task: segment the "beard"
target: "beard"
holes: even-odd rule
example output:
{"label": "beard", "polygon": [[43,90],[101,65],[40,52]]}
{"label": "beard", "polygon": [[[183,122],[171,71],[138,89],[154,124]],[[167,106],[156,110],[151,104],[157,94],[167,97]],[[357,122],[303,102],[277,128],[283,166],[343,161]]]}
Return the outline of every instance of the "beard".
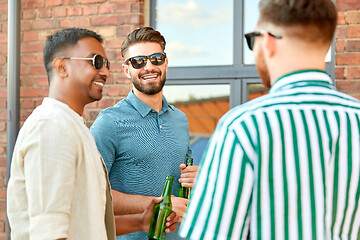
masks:
{"label": "beard", "polygon": [[[150,72],[148,71],[144,71],[140,72],[138,76],[131,76],[131,81],[134,86],[138,91],[147,95],[154,95],[162,91],[166,81],[166,73],[156,70]],[[158,74],[159,80],[160,81],[152,82],[148,82],[145,80],[141,79],[143,75],[148,74],[152,74],[150,73]]]}
{"label": "beard", "polygon": [[257,53],[255,57],[256,67],[258,71],[260,77],[262,81],[262,83],[265,87],[270,88],[271,86],[270,76],[269,74],[268,67],[265,61],[263,50],[260,48],[261,49],[257,50]]}

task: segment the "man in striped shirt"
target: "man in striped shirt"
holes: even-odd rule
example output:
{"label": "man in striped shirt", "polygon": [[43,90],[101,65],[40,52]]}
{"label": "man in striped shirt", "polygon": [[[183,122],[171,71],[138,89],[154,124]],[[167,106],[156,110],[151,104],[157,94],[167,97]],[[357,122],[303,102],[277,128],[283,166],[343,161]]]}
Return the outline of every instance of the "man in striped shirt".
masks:
{"label": "man in striped shirt", "polygon": [[186,214],[180,230],[180,236],[192,239],[246,239],[250,231],[250,239],[359,239],[360,217],[359,197],[360,193],[360,101],[336,90],[331,79],[325,72],[325,57],[331,44],[336,26],[337,16],[335,6],[331,0],[260,0],[260,16],[255,32],[245,35],[250,49],[254,48],[257,68],[264,84],[270,87],[270,93],[231,110],[220,120],[204,155]]}

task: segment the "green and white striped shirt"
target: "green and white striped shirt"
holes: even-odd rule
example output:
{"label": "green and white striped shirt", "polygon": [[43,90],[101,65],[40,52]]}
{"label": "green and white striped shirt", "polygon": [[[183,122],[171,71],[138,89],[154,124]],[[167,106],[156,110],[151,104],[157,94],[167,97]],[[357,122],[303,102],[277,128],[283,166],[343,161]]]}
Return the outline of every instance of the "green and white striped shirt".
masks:
{"label": "green and white striped shirt", "polygon": [[252,239],[353,239],[359,239],[360,215],[359,197],[360,189],[360,101],[336,90],[327,74],[322,71],[311,70],[291,73],[277,80],[268,94],[231,110],[221,119],[204,154],[194,189],[192,191],[190,203],[180,230],[180,236],[192,239],[246,239],[249,231]]}

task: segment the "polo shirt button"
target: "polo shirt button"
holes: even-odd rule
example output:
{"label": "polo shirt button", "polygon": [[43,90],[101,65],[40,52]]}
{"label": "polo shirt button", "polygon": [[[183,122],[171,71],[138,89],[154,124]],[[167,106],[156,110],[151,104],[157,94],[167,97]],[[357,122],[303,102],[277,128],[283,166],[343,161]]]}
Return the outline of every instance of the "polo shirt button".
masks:
{"label": "polo shirt button", "polygon": [[162,125],[160,125],[160,129],[162,129]]}

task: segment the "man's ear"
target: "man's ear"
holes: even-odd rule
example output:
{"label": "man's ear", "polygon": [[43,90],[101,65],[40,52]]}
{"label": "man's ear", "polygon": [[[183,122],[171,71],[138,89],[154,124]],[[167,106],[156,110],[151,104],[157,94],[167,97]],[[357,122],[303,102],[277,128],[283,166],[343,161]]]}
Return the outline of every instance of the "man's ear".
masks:
{"label": "man's ear", "polygon": [[130,66],[126,64],[122,64],[122,67],[126,76],[129,78],[130,78],[129,67]]}
{"label": "man's ear", "polygon": [[57,75],[58,75],[63,78],[66,78],[68,75],[65,61],[63,60],[65,59],[60,58],[56,58],[54,59],[52,64],[55,71]]}
{"label": "man's ear", "polygon": [[275,38],[269,34],[268,33],[264,33],[264,45],[265,51],[264,51],[266,56],[270,58],[274,56],[276,51],[276,46],[277,42]]}

